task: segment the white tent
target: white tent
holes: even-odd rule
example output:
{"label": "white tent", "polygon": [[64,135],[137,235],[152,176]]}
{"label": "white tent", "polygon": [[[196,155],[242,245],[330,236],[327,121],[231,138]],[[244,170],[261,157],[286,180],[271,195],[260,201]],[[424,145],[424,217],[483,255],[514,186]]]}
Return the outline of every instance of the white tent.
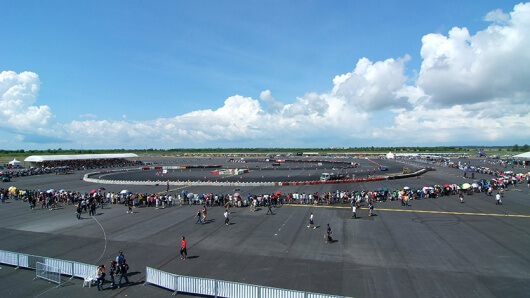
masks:
{"label": "white tent", "polygon": [[513,158],[516,158],[529,160],[530,158],[530,152],[525,152],[527,153],[517,154],[519,155],[514,155]]}
{"label": "white tent", "polygon": [[389,159],[395,159],[395,154],[394,154],[390,152],[386,154],[386,158]]}
{"label": "white tent", "polygon": [[21,162],[17,160],[15,159],[17,158],[14,159],[8,163],[10,166],[20,166],[21,164]]}

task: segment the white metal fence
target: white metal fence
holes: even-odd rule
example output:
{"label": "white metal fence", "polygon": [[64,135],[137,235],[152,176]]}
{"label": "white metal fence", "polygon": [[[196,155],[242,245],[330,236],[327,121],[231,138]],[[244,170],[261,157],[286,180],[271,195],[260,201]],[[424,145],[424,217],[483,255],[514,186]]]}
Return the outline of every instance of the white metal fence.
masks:
{"label": "white metal fence", "polygon": [[88,264],[71,261],[26,254],[0,250],[0,263],[15,266],[18,268],[38,269],[39,263],[50,267],[46,270],[51,270],[61,275],[68,275],[72,278],[76,277],[85,279],[88,277],[92,277],[96,275],[97,266]]}
{"label": "white metal fence", "polygon": [[[279,298],[341,298],[345,296],[338,296],[262,286],[204,278],[184,276],[166,272],[150,267],[146,267],[146,273],[145,284],[152,284],[170,290],[175,294],[179,292],[218,297],[243,298],[266,298],[270,297]],[[41,278],[60,284],[61,282],[61,275],[66,275],[86,279],[90,277],[94,277],[98,266],[71,261],[32,255],[0,250],[0,263],[20,267],[32,269],[36,269],[36,278]]]}
{"label": "white metal fence", "polygon": [[61,284],[61,269],[58,267],[51,266],[43,263],[37,262],[36,265],[36,275],[35,279],[40,278],[56,283],[57,283],[59,287]]}
{"label": "white metal fence", "polygon": [[179,292],[219,297],[242,298],[319,298],[339,298],[344,296],[338,296],[316,293],[269,287],[248,284],[204,278],[184,276],[166,272],[156,269],[150,267],[146,267],[146,275],[145,284],[153,284],[166,289],[172,290],[174,295]]}

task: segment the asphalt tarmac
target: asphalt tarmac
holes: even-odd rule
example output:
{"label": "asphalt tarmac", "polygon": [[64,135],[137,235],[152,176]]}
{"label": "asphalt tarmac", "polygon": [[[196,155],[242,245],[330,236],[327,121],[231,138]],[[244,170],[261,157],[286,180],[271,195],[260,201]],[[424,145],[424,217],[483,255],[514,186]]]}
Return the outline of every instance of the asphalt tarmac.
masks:
{"label": "asphalt tarmac", "polygon": [[[164,209],[136,208],[133,214],[126,214],[127,207],[120,205],[105,206],[93,217],[83,214],[83,220],[76,220],[74,206],[65,206],[53,211],[42,209],[31,211],[26,202],[10,201],[0,206],[0,249],[95,264],[109,264],[122,249],[130,266],[130,279],[134,284],[118,290],[107,289],[96,294],[107,297],[148,297],[169,296],[172,292],[150,285],[143,286],[146,266],[178,274],[219,279],[268,286],[355,297],[528,297],[530,290],[530,258],[527,253],[530,246],[530,191],[524,183],[506,191],[502,206],[495,205],[495,199],[482,194],[466,195],[463,204],[454,196],[413,201],[409,207],[402,207],[399,202],[386,201],[375,204],[375,216],[369,218],[367,208],[358,209],[358,219],[351,219],[351,210],[348,205],[315,206],[299,205],[285,205],[273,209],[275,215],[266,215],[267,208],[252,212],[247,208],[230,208],[230,226],[224,225],[222,207],[209,207],[207,224],[194,224],[198,206],[177,206]],[[82,288],[82,280],[64,278],[65,284],[59,288],[43,280],[33,280],[36,272],[0,264],[0,296],[5,297],[94,297],[97,288]],[[435,166],[436,171],[430,171],[418,178],[349,184],[240,188],[239,193],[304,192],[308,193],[341,190],[372,190],[382,187],[397,189],[406,186],[417,188],[435,184],[471,182],[458,170]],[[46,175],[17,178],[10,185],[30,189],[66,189],[86,192],[102,186],[109,191],[119,191],[126,187],[118,185],[96,185],[82,181],[83,171],[68,175]],[[194,193],[228,193],[236,191],[231,187],[202,187],[185,187]],[[126,186],[133,192],[165,192],[166,185],[154,186]],[[179,255],[180,238],[183,234],[188,239],[188,259],[183,261]],[[325,243],[323,238],[328,222],[332,228],[334,244]],[[307,229],[310,212],[315,216],[316,229]],[[391,169],[409,165],[384,161]],[[172,187],[169,192],[178,193],[183,187]],[[477,179],[492,177],[478,174]]]}

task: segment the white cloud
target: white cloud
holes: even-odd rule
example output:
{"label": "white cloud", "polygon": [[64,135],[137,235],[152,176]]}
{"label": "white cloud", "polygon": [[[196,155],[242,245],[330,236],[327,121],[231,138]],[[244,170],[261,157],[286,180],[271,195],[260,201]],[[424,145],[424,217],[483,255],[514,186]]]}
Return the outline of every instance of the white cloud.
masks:
{"label": "white cloud", "polygon": [[[530,94],[530,50],[530,3],[516,5],[506,25],[493,24],[472,36],[466,28],[454,28],[450,30],[448,36],[437,34],[428,34],[422,38],[423,45],[421,51],[423,61],[417,82],[417,86],[430,96],[429,103],[438,106],[448,107],[457,104],[466,104],[491,101],[496,99],[503,98],[511,102],[517,102],[527,100]],[[490,12],[488,19],[494,19]]]}
{"label": "white cloud", "polygon": [[51,110],[48,106],[34,106],[40,87],[40,81],[38,75],[32,72],[23,72],[19,74],[13,71],[4,71],[0,73],[0,126],[22,132],[33,132],[38,128],[46,126],[53,117]]}
{"label": "white cloud", "polygon": [[[245,144],[249,146],[316,146],[369,145],[355,142],[356,139],[390,145],[441,144],[477,144],[530,139],[530,20],[530,4],[519,4],[508,14],[498,11],[490,12],[484,19],[494,23],[473,35],[465,28],[454,27],[446,34],[428,34],[423,37],[421,50],[422,64],[415,82],[407,85],[406,64],[411,58],[407,55],[401,58],[373,62],[366,58],[360,58],[352,72],[335,76],[329,92],[311,92],[297,98],[292,103],[284,103],[274,98],[270,90],[261,91],[258,99],[236,95],[227,98],[220,108],[195,111],[170,118],[160,118],[148,121],[132,121],[124,115],[120,121],[96,120],[78,120],[54,126],[53,135],[95,147],[173,147],[212,146],[219,144]],[[33,134],[50,135],[51,110],[46,106],[34,106],[40,83],[38,76],[32,73],[3,72],[0,77],[1,113],[0,125],[22,132],[30,129]]]}

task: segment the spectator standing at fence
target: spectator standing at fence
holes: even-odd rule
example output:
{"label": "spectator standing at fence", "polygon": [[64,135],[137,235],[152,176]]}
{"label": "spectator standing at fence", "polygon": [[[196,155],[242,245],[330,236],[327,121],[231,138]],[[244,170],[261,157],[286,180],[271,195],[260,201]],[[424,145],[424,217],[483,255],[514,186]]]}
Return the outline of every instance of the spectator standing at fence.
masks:
{"label": "spectator standing at fence", "polygon": [[130,283],[128,279],[128,273],[129,267],[124,258],[122,265],[117,265],[117,270],[116,272],[118,276],[118,288],[122,287],[121,286],[122,278],[125,279],[125,285],[127,285]]}
{"label": "spectator standing at fence", "polygon": [[103,284],[105,280],[105,267],[103,264],[99,266],[98,267],[96,271],[97,278],[96,280],[98,291],[104,290],[103,289]]}
{"label": "spectator standing at fence", "polygon": [[187,258],[187,244],[186,240],[184,236],[182,236],[181,241],[181,250],[180,248],[181,259],[184,260]]}

